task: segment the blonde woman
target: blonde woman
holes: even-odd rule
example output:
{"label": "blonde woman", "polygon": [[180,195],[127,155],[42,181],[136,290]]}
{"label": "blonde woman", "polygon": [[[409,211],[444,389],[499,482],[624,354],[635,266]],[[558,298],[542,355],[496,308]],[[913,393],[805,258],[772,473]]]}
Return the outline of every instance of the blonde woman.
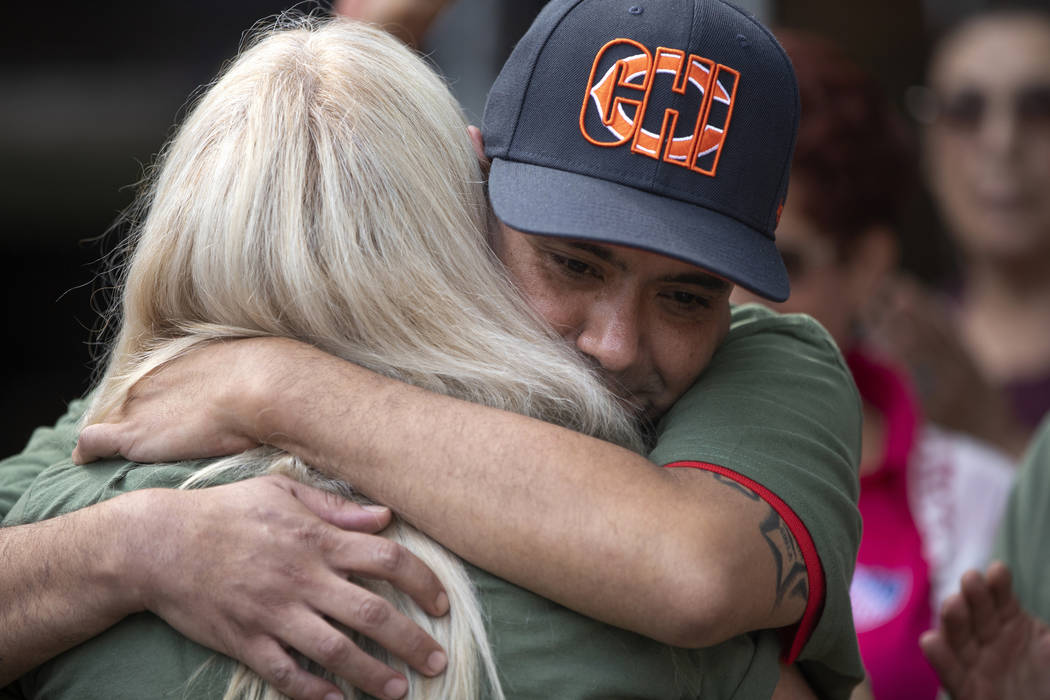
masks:
{"label": "blonde woman", "polygon": [[[502,272],[485,239],[489,221],[479,168],[458,109],[443,83],[412,53],[374,27],[345,21],[292,20],[254,42],[203,96],[164,153],[142,198],[123,278],[118,335],[82,422],[97,423],[119,410],[136,382],[165,363],[202,345],[234,338],[270,336],[298,339],[385,375],[452,396],[544,419],[638,450],[642,445],[634,422],[579,357],[529,310]],[[404,594],[381,582],[366,583],[427,631],[448,653],[448,669],[426,678],[358,633],[354,641],[407,677],[409,698],[605,697],[612,693],[657,698],[737,693],[756,656],[774,663],[778,649],[775,633],[702,652],[681,651],[590,620],[464,564],[402,520],[386,531],[437,573],[450,599],[450,615],[430,619]],[[279,693],[246,668],[196,645],[153,615],[141,613],[45,664],[10,686],[16,697],[280,697]],[[282,474],[356,498],[349,484],[324,480],[298,459],[277,449],[259,448],[220,460],[147,467],[112,459],[84,468],[61,464],[43,473],[4,522],[38,521],[134,488],[203,487],[265,473]],[[549,657],[581,669],[579,679],[541,673]],[[699,672],[717,663],[726,693]],[[631,667],[631,687],[607,669]]]}

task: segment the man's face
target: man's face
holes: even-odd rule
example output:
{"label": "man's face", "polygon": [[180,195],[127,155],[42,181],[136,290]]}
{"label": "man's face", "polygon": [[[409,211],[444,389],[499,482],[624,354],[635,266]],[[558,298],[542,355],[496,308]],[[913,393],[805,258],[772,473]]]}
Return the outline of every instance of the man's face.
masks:
{"label": "man's face", "polygon": [[638,409],[645,418],[656,421],[684,393],[704,369],[728,331],[730,283],[695,266],[657,254],[626,247],[584,241],[525,234],[501,224],[495,250],[531,306],[582,353],[599,366],[611,389]]}

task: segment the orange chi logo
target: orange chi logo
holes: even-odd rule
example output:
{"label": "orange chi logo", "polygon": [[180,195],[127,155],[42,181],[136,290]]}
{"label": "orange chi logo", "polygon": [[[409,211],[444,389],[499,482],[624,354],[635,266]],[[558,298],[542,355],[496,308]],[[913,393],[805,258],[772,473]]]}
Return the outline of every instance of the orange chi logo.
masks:
{"label": "orange chi logo", "polygon": [[611,41],[601,48],[595,57],[580,116],[580,127],[585,139],[598,146],[615,147],[629,143],[632,152],[678,165],[712,177],[715,173],[729,126],[740,75],[738,71],[694,54],[687,56],[683,51],[660,47],[654,57],[648,49],[636,41],[620,38]]}

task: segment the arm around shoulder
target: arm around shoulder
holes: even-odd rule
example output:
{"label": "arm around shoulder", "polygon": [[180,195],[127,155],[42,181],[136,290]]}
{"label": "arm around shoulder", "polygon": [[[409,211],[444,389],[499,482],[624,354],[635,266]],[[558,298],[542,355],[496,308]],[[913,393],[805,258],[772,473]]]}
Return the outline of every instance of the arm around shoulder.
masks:
{"label": "arm around shoulder", "polygon": [[[377,376],[329,357],[284,367],[295,376],[280,383],[285,389],[255,408],[261,422],[256,432],[389,504],[447,546],[479,566],[585,614],[676,645],[707,645],[747,630],[797,623],[806,607],[783,593],[792,580],[786,567],[778,572],[776,558],[790,546],[781,522],[762,533],[770,508],[708,475],[661,469],[639,455],[538,421],[438,396]],[[859,537],[856,464],[859,452],[860,405],[847,369],[833,344],[814,322],[760,321],[736,331],[690,395],[700,399],[667,417],[653,458],[659,465],[681,460],[713,460],[768,483],[816,531],[820,561],[835,577],[835,604],[848,606],[848,580]],[[690,436],[676,441],[677,430]]]}

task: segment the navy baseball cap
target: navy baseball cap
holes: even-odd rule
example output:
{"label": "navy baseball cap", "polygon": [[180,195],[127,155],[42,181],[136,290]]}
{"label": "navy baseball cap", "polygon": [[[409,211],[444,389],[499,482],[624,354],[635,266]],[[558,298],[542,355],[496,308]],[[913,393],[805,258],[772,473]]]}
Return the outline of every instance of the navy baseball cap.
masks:
{"label": "navy baseball cap", "polygon": [[583,239],[652,251],[702,267],[770,300],[783,301],[789,296],[789,280],[774,242],[774,232],[785,197],[799,114],[797,83],[789,60],[770,32],[752,17],[722,0],[551,0],[516,47],[490,90],[483,121],[486,155],[492,159],[488,188],[496,216],[510,227],[529,233]]}

